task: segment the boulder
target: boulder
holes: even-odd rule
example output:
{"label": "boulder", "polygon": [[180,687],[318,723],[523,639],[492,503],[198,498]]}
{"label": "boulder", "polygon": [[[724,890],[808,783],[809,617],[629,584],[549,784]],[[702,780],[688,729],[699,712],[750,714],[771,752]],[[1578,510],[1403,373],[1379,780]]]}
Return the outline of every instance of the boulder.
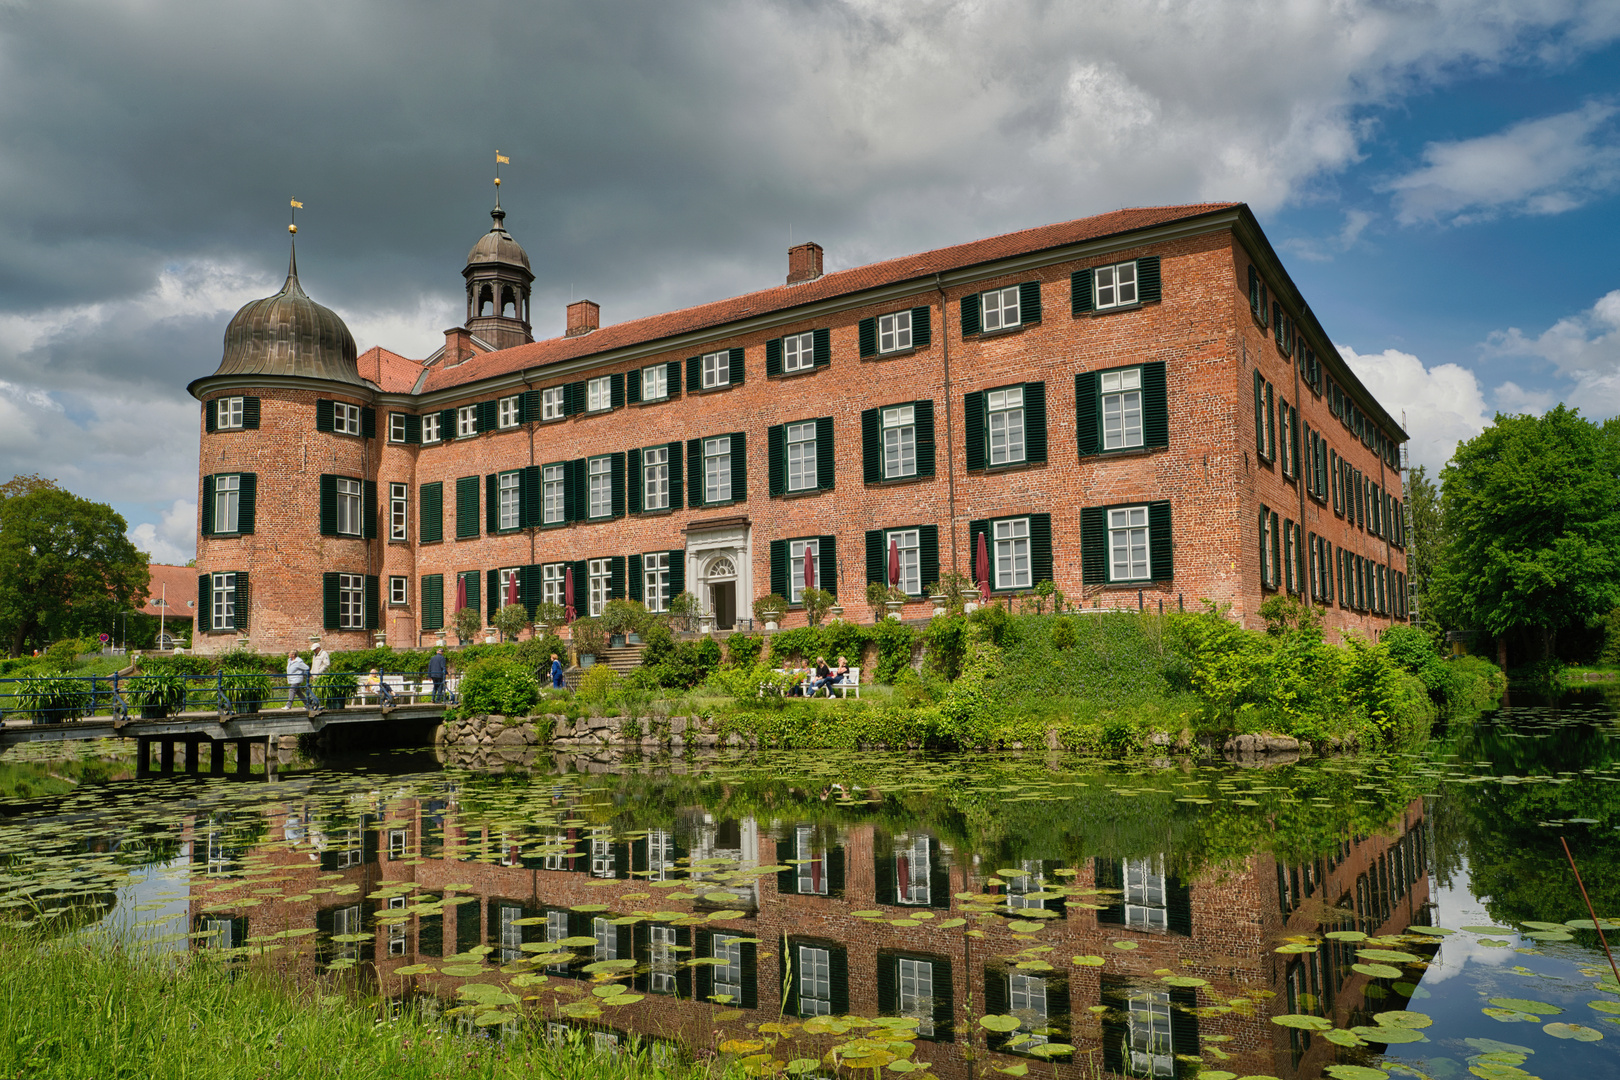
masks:
{"label": "boulder", "polygon": [[497,747],[514,747],[521,748],[531,744],[533,740],[532,732],[529,732],[522,728],[514,726],[505,728],[493,737],[492,744]]}
{"label": "boulder", "polygon": [[1049,728],[1046,733],[1045,738],[1045,745],[1048,750],[1056,751],[1062,749],[1062,741],[1059,731],[1055,728]]}

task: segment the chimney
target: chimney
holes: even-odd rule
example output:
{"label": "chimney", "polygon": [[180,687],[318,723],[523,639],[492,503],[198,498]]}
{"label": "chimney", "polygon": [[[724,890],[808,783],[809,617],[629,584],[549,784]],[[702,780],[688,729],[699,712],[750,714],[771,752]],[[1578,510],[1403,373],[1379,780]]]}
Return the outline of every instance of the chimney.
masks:
{"label": "chimney", "polygon": [[445,331],[445,346],[442,365],[447,368],[456,366],[475,355],[471,331],[463,327],[453,327]]}
{"label": "chimney", "polygon": [[812,241],[789,248],[789,271],[786,280],[788,285],[817,279],[823,275],[822,262],[823,248]]}
{"label": "chimney", "polygon": [[566,337],[571,337],[584,335],[599,329],[600,306],[589,300],[581,300],[567,305]]}

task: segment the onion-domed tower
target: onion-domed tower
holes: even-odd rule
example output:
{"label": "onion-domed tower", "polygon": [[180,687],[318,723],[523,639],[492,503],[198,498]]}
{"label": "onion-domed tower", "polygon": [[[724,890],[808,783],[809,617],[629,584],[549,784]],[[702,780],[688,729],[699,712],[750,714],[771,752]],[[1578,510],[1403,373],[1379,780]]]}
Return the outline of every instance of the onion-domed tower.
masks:
{"label": "onion-domed tower", "polygon": [[202,402],[199,505],[196,652],[220,652],[244,646],[262,652],[307,648],[312,637],[325,638],[328,648],[366,648],[379,621],[376,386],[359,375],[354,338],[338,314],[308,297],[299,280],[294,248],[285,283],[277,294],[243,305],[225,329],[222,359],[214,373],[191,383],[187,390]]}
{"label": "onion-domed tower", "polygon": [[534,276],[526,251],[504,228],[505,211],[501,208],[497,192],[496,204],[491,213],[492,227],[471,249],[463,272],[467,291],[467,330],[498,350],[533,342],[530,321],[530,295]]}

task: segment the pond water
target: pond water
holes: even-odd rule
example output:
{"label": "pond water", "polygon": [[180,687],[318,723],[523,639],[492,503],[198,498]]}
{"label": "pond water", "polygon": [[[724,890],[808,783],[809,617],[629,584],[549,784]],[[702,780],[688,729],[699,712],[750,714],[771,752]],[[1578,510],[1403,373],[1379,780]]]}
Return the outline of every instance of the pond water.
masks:
{"label": "pond water", "polygon": [[0,797],[0,914],[55,933],[111,926],[168,950],[216,950],[232,962],[272,964],[293,978],[355,985],[492,1038],[581,1032],[606,1050],[635,1038],[669,1054],[717,1051],[800,1076],[870,1068],[964,1078],[981,1075],[1312,1078],[1620,1076],[1620,992],[1558,840],[1567,837],[1600,917],[1620,916],[1620,715],[1604,697],[1573,695],[1559,704],[1511,707],[1439,736],[1426,751],[1253,767],[1172,759],[1110,762],[1029,756],[808,753],[610,762],[566,756],[496,775],[445,769],[420,750],[294,764],[275,777],[141,779],[104,757],[95,766],[10,753],[0,763],[0,783],[93,776],[66,794]]}

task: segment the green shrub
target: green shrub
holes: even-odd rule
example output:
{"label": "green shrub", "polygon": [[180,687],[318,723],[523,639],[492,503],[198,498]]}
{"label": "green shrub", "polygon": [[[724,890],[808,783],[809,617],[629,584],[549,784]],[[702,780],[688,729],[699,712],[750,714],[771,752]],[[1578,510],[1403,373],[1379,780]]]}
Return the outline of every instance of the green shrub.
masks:
{"label": "green shrub", "polygon": [[528,609],[523,603],[503,605],[496,613],[492,620],[492,624],[500,634],[503,641],[515,642],[519,635],[529,624]]}
{"label": "green shrub", "polygon": [[946,680],[953,681],[959,676],[966,655],[968,622],[961,614],[950,614],[932,619],[924,633],[929,669]]}
{"label": "green shrub", "polygon": [[706,636],[693,640],[676,642],[666,627],[656,626],[649,629],[646,646],[642,659],[643,666],[650,669],[659,686],[674,689],[689,689],[700,684],[721,665],[721,647],[713,637]]}
{"label": "green shrub", "polygon": [[1072,618],[1058,618],[1053,624],[1050,637],[1052,645],[1055,649],[1066,651],[1074,647],[1076,640],[1075,630]]}
{"label": "green shrub", "polygon": [[540,688],[532,670],[519,661],[490,657],[475,661],[467,667],[461,679],[459,693],[460,698],[459,713],[463,715],[490,714],[518,717],[530,715],[539,699]]}
{"label": "green shrub", "polygon": [[184,675],[171,672],[153,672],[132,677],[122,683],[121,688],[130,707],[148,715],[164,716],[183,710],[187,699],[187,680]]}
{"label": "green shrub", "polygon": [[621,677],[611,668],[604,664],[595,664],[583,672],[577,691],[577,696],[582,700],[598,708],[605,707],[610,696],[619,688]]}
{"label": "green shrub", "polygon": [[282,685],[265,672],[240,668],[223,668],[217,684],[232,712],[241,714],[257,712],[270,699],[273,681],[276,686]]}
{"label": "green shrub", "polygon": [[89,681],[71,676],[67,671],[57,671],[20,679],[7,687],[11,695],[7,708],[11,715],[28,719],[35,723],[56,723],[80,719],[91,711],[92,697]]}
{"label": "green shrub", "polygon": [[759,634],[734,633],[727,639],[725,648],[726,663],[730,666],[751,668],[757,663],[763,650],[764,638]]}
{"label": "green shrub", "polygon": [[556,634],[548,632],[545,636],[526,640],[517,644],[513,651],[513,658],[536,674],[542,685],[549,685],[551,656],[555,654],[565,667],[569,665],[569,652],[564,642]]}
{"label": "green shrub", "polygon": [[358,691],[358,678],[354,673],[329,670],[313,679],[314,696],[323,708],[334,709],[343,707]]}

